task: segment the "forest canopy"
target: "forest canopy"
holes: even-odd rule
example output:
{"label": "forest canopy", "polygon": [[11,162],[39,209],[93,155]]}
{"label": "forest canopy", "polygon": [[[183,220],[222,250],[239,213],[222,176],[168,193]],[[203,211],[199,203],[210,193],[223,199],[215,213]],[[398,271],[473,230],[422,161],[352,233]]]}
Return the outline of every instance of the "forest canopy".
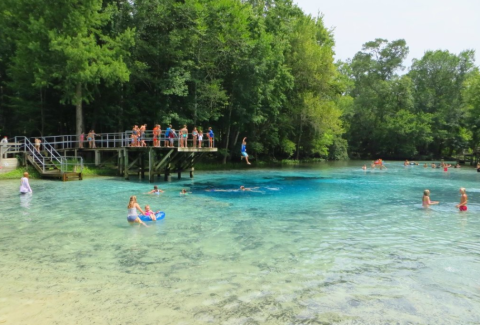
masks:
{"label": "forest canopy", "polygon": [[124,132],[135,124],[187,126],[214,129],[221,158],[226,161],[238,155],[241,137],[248,136],[249,150],[253,155],[273,159],[320,157],[330,159],[383,157],[389,158],[441,157],[476,148],[480,141],[480,75],[471,50],[455,54],[443,50],[429,51],[405,69],[408,47],[405,41],[377,39],[366,43],[350,61],[335,62],[334,31],[325,27],[322,16],[314,17],[306,14],[289,0],[138,0],[134,1],[92,0],[58,0],[53,7],[49,0],[3,0],[0,4],[0,134],[38,136],[57,134],[79,134],[93,128],[98,132]]}

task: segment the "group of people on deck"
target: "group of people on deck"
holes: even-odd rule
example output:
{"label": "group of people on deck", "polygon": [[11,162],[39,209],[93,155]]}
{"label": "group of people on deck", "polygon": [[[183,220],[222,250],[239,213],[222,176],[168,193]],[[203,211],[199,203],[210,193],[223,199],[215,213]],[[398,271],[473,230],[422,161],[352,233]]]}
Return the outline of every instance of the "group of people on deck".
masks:
{"label": "group of people on deck", "polygon": [[[171,147],[175,147],[175,139],[178,139],[178,144],[180,148],[185,148],[189,147],[188,143],[189,139],[189,132],[186,124],[177,132],[170,124],[165,131],[162,131],[161,124],[156,124],[152,133],[152,141],[154,147],[162,147],[162,139],[163,141],[163,146],[168,148]],[[146,147],[146,131],[147,123],[138,127],[136,124],[132,129],[132,133],[130,136],[130,147]],[[203,131],[194,127],[191,133],[192,148],[202,148],[204,135]],[[208,148],[214,148],[214,132],[210,126],[205,134],[208,140]]]}

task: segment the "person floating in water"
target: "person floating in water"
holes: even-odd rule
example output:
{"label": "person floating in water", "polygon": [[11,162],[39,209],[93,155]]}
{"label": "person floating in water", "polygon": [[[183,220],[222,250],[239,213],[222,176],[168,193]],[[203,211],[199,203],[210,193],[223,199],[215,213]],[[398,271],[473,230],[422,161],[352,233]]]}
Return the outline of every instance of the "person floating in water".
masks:
{"label": "person floating in water", "polygon": [[467,207],[468,197],[466,193],[466,189],[464,188],[460,188],[459,193],[460,191],[461,197],[460,203],[455,207],[459,208],[460,211],[467,211]]}
{"label": "person floating in water", "polygon": [[367,166],[365,165],[363,165],[362,168],[363,170],[367,170]]}
{"label": "person floating in water", "polygon": [[137,202],[136,196],[131,196],[127,208],[128,210],[127,221],[132,224],[133,223],[138,223],[142,224],[147,227],[148,227],[139,217],[137,212],[137,208],[144,216],[145,214],[143,210],[142,212],[142,210]]}
{"label": "person floating in water", "polygon": [[20,190],[19,190],[21,194],[32,193],[34,193],[33,192],[29,184],[29,180],[28,179],[29,175],[28,172],[24,172],[22,177],[21,180]]}
{"label": "person floating in water", "polygon": [[154,212],[151,210],[149,205],[146,205],[145,207],[145,211],[144,215],[151,218],[153,222],[157,220],[156,217],[156,213],[160,211]]}
{"label": "person floating in water", "polygon": [[241,152],[241,159],[245,158],[248,165],[251,165],[248,158],[250,156],[247,154],[246,147],[246,138],[248,137],[244,137],[242,141]]}
{"label": "person floating in water", "polygon": [[160,189],[157,188],[159,187],[155,185],[153,190],[150,191],[146,194],[157,194],[164,193],[164,191]]}
{"label": "person floating in water", "polygon": [[439,204],[439,201],[431,201],[430,198],[430,192],[427,188],[424,192],[423,198],[422,199],[422,203],[423,207],[427,208],[431,205]]}
{"label": "person floating in water", "polygon": [[216,192],[231,192],[248,191],[252,191],[259,188],[259,187],[246,188],[246,187],[242,185],[242,186],[239,187],[239,189],[209,189],[205,191]]}
{"label": "person floating in water", "polygon": [[192,192],[188,192],[186,189],[182,189],[180,193],[182,195],[187,195]]}

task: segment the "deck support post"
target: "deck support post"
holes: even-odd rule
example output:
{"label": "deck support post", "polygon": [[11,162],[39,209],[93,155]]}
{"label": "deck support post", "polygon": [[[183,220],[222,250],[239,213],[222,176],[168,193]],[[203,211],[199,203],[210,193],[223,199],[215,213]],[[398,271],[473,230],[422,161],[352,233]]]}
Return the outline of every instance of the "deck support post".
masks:
{"label": "deck support post", "polygon": [[123,175],[123,154],[122,150],[118,150],[118,159],[117,163],[118,169],[118,173],[119,175]]}
{"label": "deck support post", "polygon": [[139,153],[140,157],[140,167],[141,175],[141,179],[144,179],[145,177],[145,170],[144,157],[143,152],[141,152]]}
{"label": "deck support post", "polygon": [[151,184],[154,180],[154,172],[153,168],[154,162],[154,156],[155,158],[154,152],[152,147],[150,147],[149,152],[149,181]]}
{"label": "deck support post", "polygon": [[195,153],[192,153],[190,157],[190,178],[194,178],[194,163]]}
{"label": "deck support post", "polygon": [[124,165],[124,177],[127,181],[129,179],[128,170],[128,163],[129,165],[128,158],[128,149],[126,148],[124,148],[124,162],[123,167]]}
{"label": "deck support post", "polygon": [[165,171],[164,180],[169,182],[171,181],[170,170],[171,164],[171,160],[169,156],[168,161],[165,167]]}
{"label": "deck support post", "polygon": [[94,151],[95,153],[95,166],[99,166],[101,162],[101,154],[100,150],[96,150]]}

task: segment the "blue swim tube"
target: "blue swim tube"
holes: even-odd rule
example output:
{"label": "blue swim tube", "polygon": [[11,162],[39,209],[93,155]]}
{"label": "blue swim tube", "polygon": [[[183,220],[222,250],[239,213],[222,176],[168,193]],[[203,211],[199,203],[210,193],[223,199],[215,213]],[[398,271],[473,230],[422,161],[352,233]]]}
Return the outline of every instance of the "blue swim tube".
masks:
{"label": "blue swim tube", "polygon": [[[165,218],[165,212],[162,211],[155,213],[156,217],[156,221],[161,220]],[[150,216],[140,215],[139,214],[139,218],[143,221],[153,221]]]}

